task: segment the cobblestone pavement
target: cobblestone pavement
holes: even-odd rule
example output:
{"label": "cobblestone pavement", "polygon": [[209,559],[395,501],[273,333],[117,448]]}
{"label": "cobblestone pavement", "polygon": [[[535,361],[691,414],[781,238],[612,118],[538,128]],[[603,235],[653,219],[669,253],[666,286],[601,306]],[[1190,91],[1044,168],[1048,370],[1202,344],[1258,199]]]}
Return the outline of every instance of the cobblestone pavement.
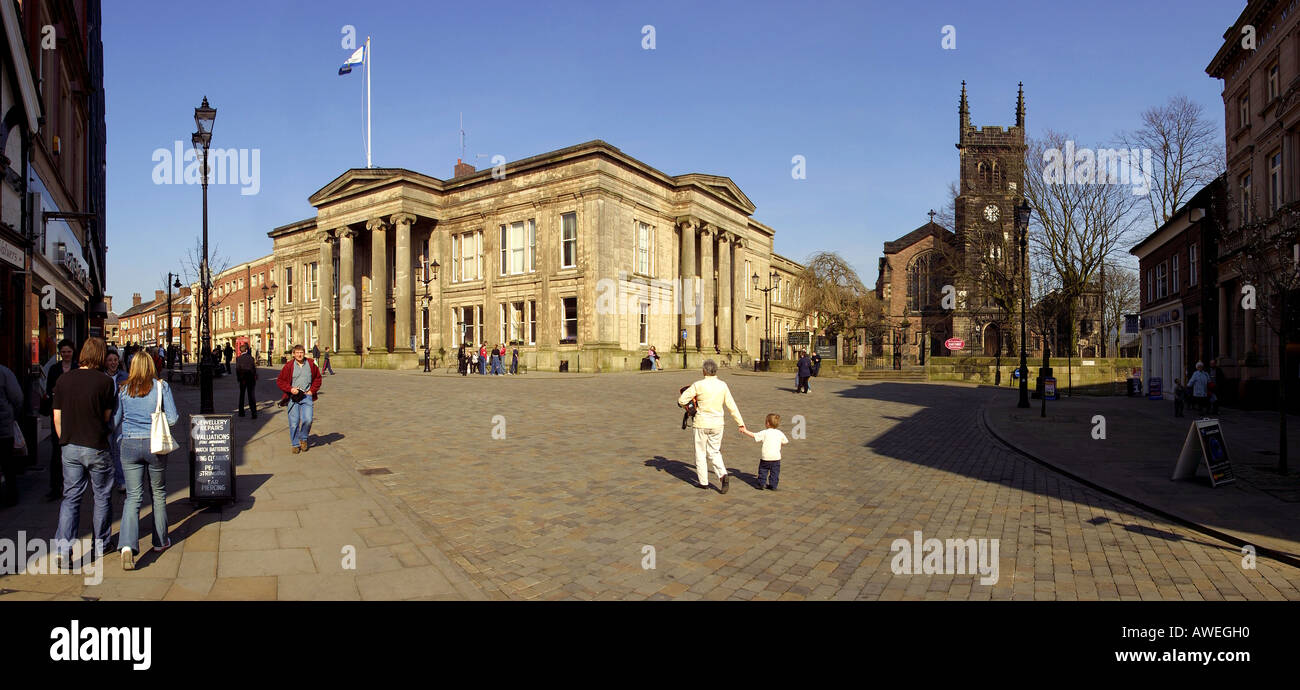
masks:
{"label": "cobblestone pavement", "polygon": [[[811,396],[795,395],[787,377],[724,373],[750,426],[760,428],[766,412],[781,413],[787,435],[795,414],[804,416],[807,437],[786,445],[779,492],[755,490],[759,446],[728,425],[722,448],[734,480],[727,495],[695,489],[692,432],[682,431],[674,397],[697,376],[678,371],[581,376],[467,377],[351,370],[327,377],[313,429],[373,480],[486,596],[497,599],[1132,599],[1300,599],[1300,570],[1260,558],[1256,569],[1244,569],[1238,548],[1160,519],[1029,462],[992,440],[978,423],[980,409],[996,391],[955,385],[880,383],[815,379]],[[976,575],[895,575],[891,569],[893,540],[912,539],[915,530],[926,539],[1000,539],[999,578],[989,587]]]}

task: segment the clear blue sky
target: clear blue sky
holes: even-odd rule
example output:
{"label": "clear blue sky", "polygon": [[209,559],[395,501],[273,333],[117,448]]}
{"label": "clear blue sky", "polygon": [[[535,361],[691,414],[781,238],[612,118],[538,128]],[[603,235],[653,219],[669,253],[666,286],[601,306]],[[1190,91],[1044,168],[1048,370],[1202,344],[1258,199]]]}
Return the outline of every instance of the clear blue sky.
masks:
{"label": "clear blue sky", "polygon": [[[153,184],[154,150],[190,140],[193,110],[205,94],[217,111],[213,148],[260,149],[260,192],[242,196],[238,185],[210,186],[210,239],[231,264],[270,252],[268,229],[313,215],[307,197],[350,167],[363,167],[363,74],[336,75],[349,52],[340,45],[345,24],[374,39],[373,108],[374,165],[407,168],[446,179],[459,153],[458,114],[464,112],[469,162],[485,168],[492,154],[515,160],[599,137],[667,174],[695,172],[730,176],[756,205],[755,218],[776,228],[776,251],[799,261],[817,250],[837,250],[854,264],[864,282],[874,284],[882,244],[924,223],[957,175],[957,104],[960,81],[966,79],[974,125],[1013,125],[1017,81],[1025,84],[1030,136],[1052,129],[1070,132],[1080,143],[1101,144],[1136,125],[1140,112],[1180,92],[1201,103],[1222,132],[1221,86],[1203,72],[1245,2],[1232,0],[1046,2],[797,2],[762,0],[727,2],[397,2],[287,1],[173,2],[109,0],[103,9],[108,143],[108,288],[121,312],[134,291],[150,296],[168,270],[178,269],[201,231],[199,186]],[[792,156],[806,156],[807,180],[791,179]],[[940,49],[944,25],[956,27],[957,50]],[[656,27],[656,50],[642,50],[642,26]]]}

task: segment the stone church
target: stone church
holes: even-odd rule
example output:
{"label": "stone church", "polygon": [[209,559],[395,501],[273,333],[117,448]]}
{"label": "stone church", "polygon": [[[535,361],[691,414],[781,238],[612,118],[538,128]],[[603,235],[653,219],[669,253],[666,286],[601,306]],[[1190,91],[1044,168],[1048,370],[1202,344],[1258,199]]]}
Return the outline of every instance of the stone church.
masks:
{"label": "stone church", "polygon": [[[1014,354],[1018,304],[1013,286],[1017,274],[1018,248],[1014,222],[1014,207],[1021,201],[1026,146],[1023,86],[1017,92],[1014,125],[972,127],[964,80],[959,103],[959,180],[958,195],[953,202],[953,230],[935,223],[933,210],[929,222],[884,245],[876,287],[877,298],[881,299],[887,328],[872,348],[875,354],[901,365],[924,364],[929,356]],[[964,347],[950,352],[943,343],[954,336],[964,341]]]}

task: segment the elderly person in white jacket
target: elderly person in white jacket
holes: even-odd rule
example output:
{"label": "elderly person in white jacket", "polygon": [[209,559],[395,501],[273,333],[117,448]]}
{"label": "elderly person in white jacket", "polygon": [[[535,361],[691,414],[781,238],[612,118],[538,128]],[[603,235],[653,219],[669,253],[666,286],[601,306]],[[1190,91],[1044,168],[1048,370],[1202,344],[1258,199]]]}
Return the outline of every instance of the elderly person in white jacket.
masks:
{"label": "elderly person in white jacket", "polygon": [[704,378],[694,383],[679,396],[679,405],[684,406],[694,397],[697,408],[694,425],[695,453],[699,488],[709,489],[707,459],[712,461],[714,471],[720,480],[720,492],[725,494],[729,489],[729,477],[720,450],[724,427],[724,408],[736,422],[742,432],[747,430],[727,384],[718,379],[716,362],[710,359],[703,362]]}

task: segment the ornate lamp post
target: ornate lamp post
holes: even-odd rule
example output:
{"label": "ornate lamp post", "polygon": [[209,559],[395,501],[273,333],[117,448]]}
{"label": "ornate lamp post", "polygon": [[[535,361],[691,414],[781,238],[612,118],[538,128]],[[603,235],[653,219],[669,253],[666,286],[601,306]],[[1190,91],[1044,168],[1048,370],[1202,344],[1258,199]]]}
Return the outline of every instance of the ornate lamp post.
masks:
{"label": "ornate lamp post", "polygon": [[202,244],[201,283],[202,301],[201,324],[201,339],[203,356],[200,366],[200,411],[204,414],[214,413],[213,398],[213,373],[214,364],[212,360],[210,324],[210,282],[208,248],[208,204],[207,197],[208,175],[208,155],[216,113],[205,97],[200,106],[194,110],[194,119],[198,129],[192,136],[192,143],[197,152],[201,152],[202,214]]}
{"label": "ornate lamp post", "polygon": [[267,339],[266,337],[267,360],[268,365],[272,364],[273,341],[272,314],[274,313],[273,302],[277,286],[273,281],[269,287],[265,284],[261,287],[266,307],[266,316],[267,322],[266,327]]}
{"label": "ornate lamp post", "polygon": [[171,290],[173,287],[179,289],[181,286],[178,276],[169,272],[167,285],[168,289],[168,309],[166,333],[166,341],[167,369],[174,369],[173,338],[173,332],[172,299]]}
{"label": "ornate lamp post", "polygon": [[429,286],[431,282],[436,282],[438,270],[440,264],[435,260],[429,263],[426,258],[421,281],[424,286],[424,294],[421,299],[424,312],[424,369],[425,373],[430,372],[430,332],[429,325],[430,321],[428,309],[431,298]]}
{"label": "ornate lamp post", "polygon": [[752,279],[752,284],[755,289],[765,294],[765,337],[763,351],[764,370],[770,366],[770,356],[771,344],[770,335],[771,305],[770,292],[779,287],[780,277],[776,271],[772,271],[769,275],[769,286],[765,288],[759,286],[759,277],[757,273],[753,274]]}
{"label": "ornate lamp post", "polygon": [[1027,231],[1032,210],[1026,200],[1022,199],[1021,203],[1015,208],[1015,221],[1020,253],[1021,281],[1021,325],[1019,379],[1019,399],[1017,407],[1026,409],[1030,407],[1027,377],[1026,324],[1027,280]]}

